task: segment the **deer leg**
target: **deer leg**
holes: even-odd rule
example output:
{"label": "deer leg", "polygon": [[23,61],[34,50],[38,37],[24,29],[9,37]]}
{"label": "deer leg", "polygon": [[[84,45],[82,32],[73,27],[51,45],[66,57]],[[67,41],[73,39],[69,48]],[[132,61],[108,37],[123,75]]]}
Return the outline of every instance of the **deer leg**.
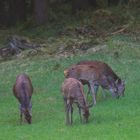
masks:
{"label": "deer leg", "polygon": [[97,94],[99,87],[98,85],[94,85],[95,96],[96,95],[97,97]]}
{"label": "deer leg", "polygon": [[22,112],[20,112],[20,123],[21,125],[23,120],[21,119],[23,119],[22,116]]}
{"label": "deer leg", "polygon": [[82,122],[81,110],[82,109],[78,106],[79,111],[80,121]]}
{"label": "deer leg", "polygon": [[93,97],[93,102],[95,106],[96,104],[96,95],[94,89],[94,82],[93,81],[89,81],[90,86]]}
{"label": "deer leg", "polygon": [[67,104],[67,101],[64,97],[64,102],[66,115],[66,123],[68,126],[69,122],[69,104]]}
{"label": "deer leg", "polygon": [[[94,90],[97,97],[97,94],[99,87],[98,85],[94,85]],[[90,93],[91,91],[90,85],[88,85],[88,89],[87,96],[87,98]]]}
{"label": "deer leg", "polygon": [[71,124],[73,123],[73,109],[72,104],[70,109],[71,115],[70,125]]}
{"label": "deer leg", "polygon": [[67,101],[64,97],[64,103],[66,116],[66,124],[68,124],[68,108]]}
{"label": "deer leg", "polygon": [[68,124],[69,126],[70,122],[70,116],[69,118],[70,111],[70,107],[71,109],[70,104],[67,104],[66,111],[66,124]]}
{"label": "deer leg", "polygon": [[90,95],[91,89],[89,83],[88,86],[88,91],[86,97],[87,100],[88,98],[89,93]]}
{"label": "deer leg", "polygon": [[19,107],[20,111],[20,126],[22,124],[23,118],[22,107],[21,103]]}

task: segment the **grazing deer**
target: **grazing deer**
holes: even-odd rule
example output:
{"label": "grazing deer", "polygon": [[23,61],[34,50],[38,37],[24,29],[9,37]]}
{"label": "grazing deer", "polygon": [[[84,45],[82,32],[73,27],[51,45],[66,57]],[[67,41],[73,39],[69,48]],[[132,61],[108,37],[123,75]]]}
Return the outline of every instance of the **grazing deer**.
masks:
{"label": "grazing deer", "polygon": [[98,86],[101,86],[103,88],[109,89],[113,96],[118,96],[117,91],[116,85],[104,75],[100,73],[100,70],[92,65],[75,65],[69,68],[64,70],[64,74],[66,78],[75,78],[79,80],[84,84],[87,84],[89,88],[89,90],[91,90],[93,96],[93,100],[95,106],[96,104],[96,94]]}
{"label": "grazing deer", "polygon": [[32,106],[31,103],[31,99],[33,91],[33,87],[30,79],[26,74],[21,74],[17,76],[16,81],[13,87],[13,93],[14,95],[18,100],[20,104],[20,123],[22,123],[23,119],[23,114],[24,116],[26,121],[30,124],[31,124],[32,118],[31,110]]}
{"label": "grazing deer", "polygon": [[82,122],[81,109],[83,113],[83,119],[86,124],[88,122],[89,114],[90,116],[89,111],[89,107],[92,107],[93,104],[89,105],[88,106],[84,95],[83,86],[81,83],[81,82],[74,78],[67,78],[62,85],[62,91],[64,99],[65,106],[66,112],[66,124],[70,124],[70,126],[73,122],[72,116],[73,114],[73,103],[76,103],[79,110],[80,119]]}
{"label": "grazing deer", "polygon": [[95,61],[97,60],[93,61],[86,60],[82,61],[81,60],[78,64],[77,62],[77,65],[91,65],[97,68],[98,68],[99,72],[107,77],[107,79],[111,82],[115,83],[116,86],[118,91],[118,95],[120,96],[124,96],[125,86],[125,85],[124,81],[120,79],[116,73],[112,70],[110,66],[105,63],[100,61]]}

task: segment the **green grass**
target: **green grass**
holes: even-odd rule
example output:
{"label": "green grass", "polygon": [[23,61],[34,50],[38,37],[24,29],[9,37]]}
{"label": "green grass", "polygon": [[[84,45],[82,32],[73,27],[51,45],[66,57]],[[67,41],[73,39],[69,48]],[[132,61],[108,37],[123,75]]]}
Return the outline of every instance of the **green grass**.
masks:
{"label": "green grass", "polygon": [[[139,74],[140,62],[140,48],[135,45],[139,42],[133,42],[133,40],[129,46],[127,41],[123,40],[123,36],[117,36],[113,38],[109,38],[107,42],[108,48],[95,54],[91,54],[77,55],[72,57],[64,58],[49,58],[46,56],[37,56],[21,59],[15,59],[3,62],[0,65],[0,80],[1,78],[0,87],[0,140],[42,140],[46,139],[51,140],[74,140],[78,139],[83,140],[87,139],[88,140],[134,140],[139,139],[140,135],[140,103],[139,84],[140,78]],[[81,124],[79,119],[78,112],[76,108],[74,110],[74,122],[72,126],[65,126],[65,115],[62,96],[60,90],[61,85],[64,79],[63,73],[63,69],[83,59],[100,60],[105,62],[109,64],[118,75],[123,78],[126,82],[126,86],[125,97],[118,99],[113,99],[108,91],[106,98],[102,98],[101,89],[100,89],[97,100],[97,106],[90,109],[90,116],[88,124]],[[34,88],[34,93],[32,98],[33,110],[33,123],[30,125],[27,124],[19,125],[19,114],[18,103],[12,93],[12,87],[18,74],[24,72],[31,76]],[[119,57],[117,58],[113,55],[116,51],[119,53]]]}

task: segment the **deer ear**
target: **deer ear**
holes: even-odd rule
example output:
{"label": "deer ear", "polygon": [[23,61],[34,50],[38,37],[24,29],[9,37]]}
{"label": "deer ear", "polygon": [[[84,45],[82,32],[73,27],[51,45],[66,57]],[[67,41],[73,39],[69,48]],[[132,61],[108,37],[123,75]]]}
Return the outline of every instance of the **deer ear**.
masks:
{"label": "deer ear", "polygon": [[66,70],[68,69],[64,70],[64,76],[67,77],[68,75],[68,70]]}

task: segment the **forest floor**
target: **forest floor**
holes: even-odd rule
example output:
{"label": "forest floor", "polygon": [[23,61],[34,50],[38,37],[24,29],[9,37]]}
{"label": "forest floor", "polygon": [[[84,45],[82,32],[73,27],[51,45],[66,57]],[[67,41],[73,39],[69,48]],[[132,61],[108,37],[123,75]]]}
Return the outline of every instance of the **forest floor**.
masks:
{"label": "forest floor", "polygon": [[[24,39],[29,42],[43,46],[36,49],[28,49],[19,55],[14,56],[9,58],[7,56],[1,56],[0,59],[1,61],[14,58],[21,57],[32,57],[38,55],[47,55],[48,57],[61,56],[65,56],[74,55],[78,53],[95,52],[105,47],[107,41],[108,43],[111,38],[115,38],[122,35],[121,40],[125,40],[129,43],[131,41],[136,43],[136,45],[139,45],[140,39],[140,18],[139,14],[140,10],[132,8],[130,10],[126,7],[121,7],[106,9],[100,9],[94,10],[90,9],[86,11],[80,11],[76,13],[78,14],[73,15],[70,13],[67,7],[63,7],[63,11],[61,8],[57,10],[62,12],[57,13],[56,15],[51,13],[52,15],[47,26],[32,27],[28,21],[22,24],[17,25],[16,27],[10,28],[4,28],[0,30],[0,48],[7,47],[9,37],[16,35]],[[1,55],[1,50],[0,53]]]}

